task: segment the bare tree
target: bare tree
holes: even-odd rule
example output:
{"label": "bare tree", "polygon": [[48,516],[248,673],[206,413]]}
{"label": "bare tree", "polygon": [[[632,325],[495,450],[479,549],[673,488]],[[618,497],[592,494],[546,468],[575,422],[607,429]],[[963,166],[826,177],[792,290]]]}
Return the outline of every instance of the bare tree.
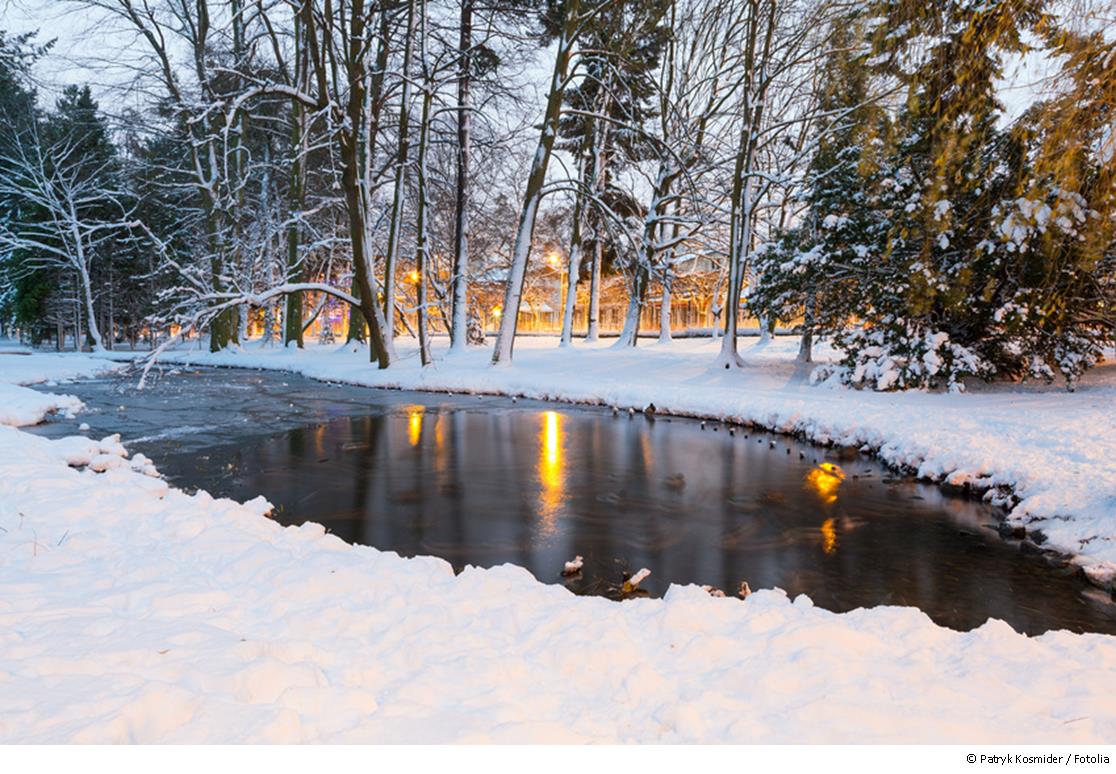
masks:
{"label": "bare tree", "polygon": [[523,295],[523,286],[529,260],[536,217],[542,199],[545,180],[557,133],[563,98],[569,80],[570,68],[578,38],[585,23],[592,18],[596,8],[582,10],[581,0],[566,0],[560,6],[557,28],[556,52],[540,134],[530,170],[525,186],[507,282],[499,331],[492,359],[494,364],[511,362],[519,311]]}
{"label": "bare tree", "polygon": [[[89,170],[73,138],[67,137],[44,144],[36,134],[11,144],[11,151],[0,158],[0,166],[7,171],[0,178],[0,197],[27,217],[0,218],[0,263],[18,264],[16,273],[41,269],[53,269],[72,272],[77,281],[77,296],[85,312],[85,323],[94,351],[105,350],[105,345],[97,319],[91,275],[95,262],[106,255],[106,250],[130,239],[142,226],[134,217],[135,201],[124,191],[106,188],[101,169]],[[75,345],[79,346],[81,320],[75,317]]]}

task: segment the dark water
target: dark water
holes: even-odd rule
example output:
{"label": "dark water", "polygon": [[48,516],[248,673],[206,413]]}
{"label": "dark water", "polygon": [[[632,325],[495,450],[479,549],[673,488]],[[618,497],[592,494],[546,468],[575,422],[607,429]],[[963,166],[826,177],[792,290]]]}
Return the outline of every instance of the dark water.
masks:
{"label": "dark water", "polygon": [[[779,586],[792,595],[806,593],[820,606],[837,611],[884,604],[917,606],[942,625],[968,630],[995,616],[1030,634],[1058,628],[1116,633],[1116,606],[1068,569],[1020,553],[1018,544],[998,538],[994,509],[897,477],[862,455],[847,456],[782,437],[701,423],[528,401],[374,390],[316,382],[284,373],[193,370],[168,374],[142,394],[118,378],[65,385],[90,407],[75,420],[57,420],[36,430],[51,437],[71,433],[84,420],[94,435],[121,432],[132,451],[143,451],[174,484],[244,500],[261,494],[277,506],[274,518],[286,524],[314,520],[348,541],[409,554],[434,554],[460,567],[511,562],[526,567],[544,582],[564,583],[575,592],[617,596],[625,573],[647,567],[653,572],[642,588],[657,596],[672,582],[710,584],[733,593],[745,579],[753,589]],[[584,570],[575,578],[561,578],[563,563],[577,554],[585,556]]]}

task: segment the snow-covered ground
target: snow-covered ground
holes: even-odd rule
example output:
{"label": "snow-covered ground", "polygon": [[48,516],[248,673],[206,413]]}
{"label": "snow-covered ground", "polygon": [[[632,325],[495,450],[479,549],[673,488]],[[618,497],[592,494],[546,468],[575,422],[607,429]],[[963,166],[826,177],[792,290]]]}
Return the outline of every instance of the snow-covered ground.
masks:
{"label": "snow-covered ground", "polygon": [[743,601],[711,597],[697,587],[673,587],[664,599],[617,603],[538,583],[525,571],[511,566],[453,574],[448,564],[433,558],[410,559],[344,543],[315,525],[285,528],[261,516],[267,505],[189,496],[120,462],[118,444],[41,438],[0,427],[0,741],[166,742],[207,741],[809,741],[1096,742],[1116,739],[1116,637],[1059,633],[1028,639],[996,621],[966,634],[939,628],[915,608],[880,608],[836,615],[768,590]]}
{"label": "snow-covered ground", "polygon": [[121,367],[100,358],[74,354],[31,354],[9,347],[0,347],[0,425],[19,427],[40,423],[48,413],[57,412],[71,414],[81,409],[81,401],[71,395],[42,393],[19,385],[50,384],[94,375]]}
{"label": "snow-covered ground", "polygon": [[1089,372],[1076,392],[1068,393],[1062,385],[974,385],[970,394],[882,393],[809,385],[811,367],[796,363],[797,338],[782,336],[763,346],[754,339],[740,340],[747,367],[736,372],[712,369],[718,345],[704,339],[679,340],[667,345],[647,343],[635,349],[613,350],[609,341],[559,350],[553,337],[527,337],[517,343],[512,367],[491,368],[488,351],[476,349],[420,369],[415,349],[400,341],[403,360],[383,373],[367,362],[367,352],[349,352],[335,346],[285,350],[249,344],[243,351],[212,354],[191,349],[168,354],[167,360],[291,370],[315,378],[369,385],[461,392],[484,392],[642,408],[652,403],[662,412],[715,417],[803,435],[820,442],[865,446],[889,464],[905,467],[928,479],[986,490],[988,498],[1010,506],[1009,522],[1046,537],[1045,547],[1073,556],[1094,582],[1110,587],[1116,577],[1116,362],[1111,361]]}
{"label": "snow-covered ground", "polygon": [[[393,741],[1112,742],[1116,735],[1116,637],[1056,632],[1029,639],[997,621],[965,634],[940,628],[914,608],[877,608],[836,615],[771,590],[744,600],[713,598],[697,587],[673,587],[665,598],[617,603],[538,583],[524,570],[508,566],[454,575],[448,563],[432,558],[409,559],[343,542],[314,524],[285,528],[264,517],[265,502],[236,503],[170,489],[143,459],[126,461],[119,442],[70,438],[52,441],[0,426],[0,741]],[[481,351],[421,372],[411,358],[388,374],[377,373],[357,355],[319,347],[305,352],[257,351],[196,357],[199,362],[287,368],[321,378],[448,390],[484,390],[721,415],[875,447],[892,462],[920,465],[926,475],[966,472],[1012,485],[1021,499],[1015,517],[1068,515],[1067,529],[1094,527],[1106,549],[1084,554],[1083,562],[1112,561],[1113,481],[1112,374],[1098,373],[1076,394],[1004,389],[965,396],[863,394],[806,386],[785,341],[748,354],[749,367],[740,373],[710,373],[711,345],[695,341],[620,353],[585,347],[559,353],[545,340],[526,340],[512,368],[490,370]],[[65,378],[98,370],[103,363],[84,356],[63,357],[73,370],[36,371],[38,357],[0,357],[0,382]]]}

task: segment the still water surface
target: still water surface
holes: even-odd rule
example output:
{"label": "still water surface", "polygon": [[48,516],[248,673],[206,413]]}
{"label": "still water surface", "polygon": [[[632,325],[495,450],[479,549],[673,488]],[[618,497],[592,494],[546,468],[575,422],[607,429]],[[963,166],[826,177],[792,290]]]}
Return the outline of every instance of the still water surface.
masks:
{"label": "still water surface", "polygon": [[[408,555],[433,554],[459,567],[510,562],[526,567],[542,581],[566,584],[573,592],[619,596],[624,573],[647,567],[653,572],[642,588],[657,596],[671,583],[711,584],[732,594],[744,580],[754,589],[778,586],[834,611],[886,604],[917,606],[942,625],[968,630],[995,616],[1030,634],[1058,628],[1116,633],[1116,605],[1067,569],[1020,553],[1018,545],[997,536],[995,509],[900,477],[862,455],[845,455],[783,437],[700,422],[520,400],[400,392],[327,384],[288,374],[194,369],[168,372],[144,393],[118,377],[65,385],[89,406],[76,420],[57,419],[34,430],[52,437],[73,433],[78,422],[88,422],[93,435],[121,432],[130,449],[148,454],[174,485],[244,500],[262,494],[277,507],[273,518],[290,525],[315,520],[344,539]],[[585,568],[574,578],[561,577],[563,563],[580,553]]]}

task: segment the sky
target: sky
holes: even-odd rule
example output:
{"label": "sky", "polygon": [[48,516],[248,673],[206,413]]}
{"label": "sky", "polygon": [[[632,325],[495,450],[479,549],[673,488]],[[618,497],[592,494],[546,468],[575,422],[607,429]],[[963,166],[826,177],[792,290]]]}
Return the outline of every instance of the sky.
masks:
{"label": "sky", "polygon": [[132,80],[132,74],[118,65],[129,60],[127,52],[138,50],[135,35],[120,29],[100,16],[66,0],[0,0],[0,28],[11,34],[38,31],[37,41],[41,43],[55,40],[51,53],[36,64],[34,74],[40,93],[49,100],[60,92],[68,84],[89,84],[103,110],[111,114],[136,102],[135,95],[130,96],[126,87]]}
{"label": "sky", "polygon": [[16,34],[38,30],[40,43],[57,37],[57,43],[49,58],[38,65],[35,73],[49,86],[99,81],[102,75],[92,62],[82,64],[77,60],[87,60],[92,52],[90,42],[85,39],[96,20],[64,0],[0,0],[0,29]]}
{"label": "sky", "polygon": [[[43,96],[57,94],[67,84],[89,84],[105,112],[112,114],[125,107],[140,106],[140,99],[125,88],[132,80],[132,73],[121,63],[129,61],[129,52],[142,53],[142,41],[137,41],[135,35],[67,0],[0,0],[0,28],[12,33],[39,30],[39,41],[55,39],[56,43],[50,55],[39,63],[35,73]],[[1008,122],[1023,112],[1043,92],[1045,80],[1051,73],[1051,63],[1044,55],[1038,54],[1020,58],[1013,58],[1007,63],[1005,80],[999,93],[1008,111],[1004,118]]]}

